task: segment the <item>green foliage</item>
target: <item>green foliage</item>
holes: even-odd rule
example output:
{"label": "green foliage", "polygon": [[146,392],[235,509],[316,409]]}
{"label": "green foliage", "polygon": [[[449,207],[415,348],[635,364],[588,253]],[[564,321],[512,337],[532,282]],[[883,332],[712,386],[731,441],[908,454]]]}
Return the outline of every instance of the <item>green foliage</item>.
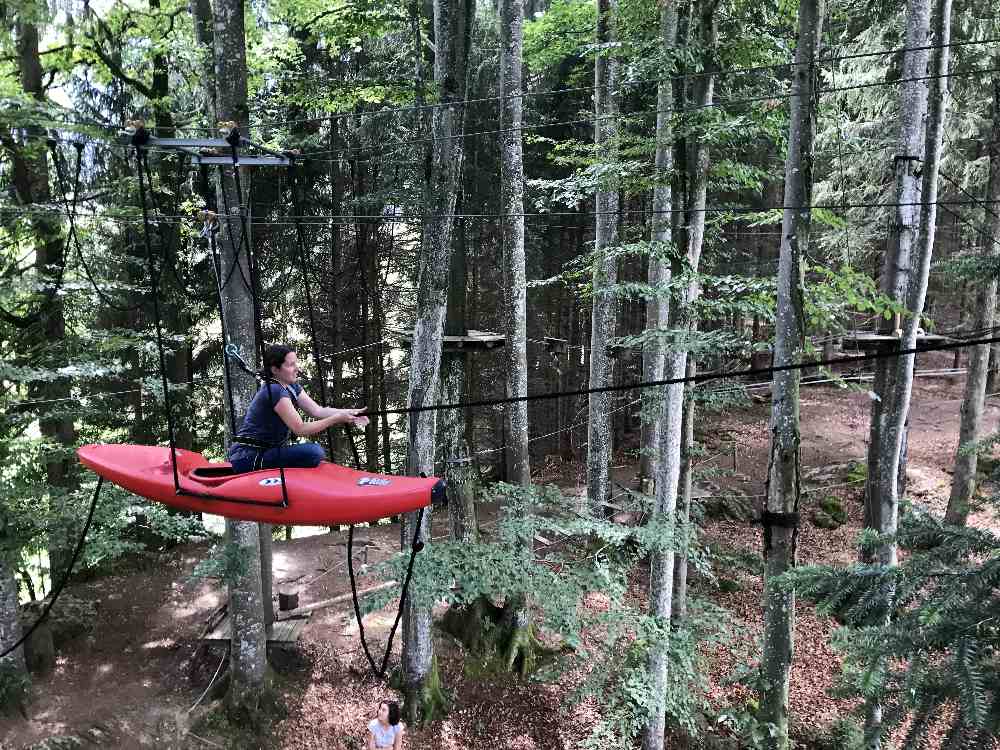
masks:
{"label": "green foliage", "polygon": [[216,579],[226,584],[232,584],[242,579],[249,571],[252,561],[246,549],[231,541],[226,541],[221,543],[213,545],[205,559],[198,563],[192,573],[192,578],[211,578]]}
{"label": "green foliage", "polygon": [[525,65],[531,70],[536,72],[566,64],[566,60],[582,62],[586,46],[590,43],[596,20],[595,4],[583,0],[554,0],[545,11],[537,14],[535,19],[527,19],[524,28],[524,41],[523,52]]}
{"label": "green foliage", "polygon": [[[677,550],[690,532],[663,521],[630,528],[579,510],[575,498],[564,498],[556,488],[522,488],[498,484],[496,497],[503,502],[497,539],[489,543],[434,543],[417,556],[410,593],[416,603],[428,606],[443,601],[452,606],[470,606],[481,596],[495,602],[508,597],[523,597],[533,605],[535,623],[543,631],[545,640],[556,639],[570,651],[535,674],[535,679],[548,680],[568,670],[586,667],[587,679],[579,686],[576,699],[595,694],[607,708],[591,742],[596,746],[614,736],[620,742],[637,732],[654,701],[646,681],[645,657],[652,646],[666,642],[672,666],[666,699],[669,717],[678,725],[691,728],[694,715],[704,708],[697,644],[724,637],[727,620],[722,611],[694,602],[688,628],[670,631],[627,600],[628,577],[636,562],[654,551]],[[401,581],[408,555],[400,555],[381,565],[382,575]],[[559,540],[543,553],[534,553],[522,541],[540,536]],[[381,597],[370,597],[363,606],[366,613],[386,605],[397,592],[387,592]],[[692,545],[692,566],[707,574],[703,551]],[[636,493],[635,502],[649,501]]]}
{"label": "green foliage", "polygon": [[[1000,696],[994,687],[1000,683],[1000,669],[994,657],[1000,647],[1000,603],[995,594],[1000,581],[1000,539],[989,530],[947,526],[926,512],[914,511],[901,519],[898,541],[909,553],[896,568],[858,564],[845,569],[806,565],[786,575],[784,584],[793,585],[802,596],[815,601],[819,610],[833,615],[846,625],[835,636],[835,645],[845,653],[844,691],[880,701],[885,707],[886,726],[893,727],[912,717],[903,747],[920,747],[932,725],[947,720],[949,733],[955,737],[995,736],[1000,730]],[[955,705],[959,710],[949,714],[944,707]]]}

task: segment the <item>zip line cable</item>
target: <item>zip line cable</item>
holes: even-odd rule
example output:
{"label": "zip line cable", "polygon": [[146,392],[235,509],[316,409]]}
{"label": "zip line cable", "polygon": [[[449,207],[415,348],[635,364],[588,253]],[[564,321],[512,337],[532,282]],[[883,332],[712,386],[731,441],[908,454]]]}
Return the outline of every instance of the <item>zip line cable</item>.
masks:
{"label": "zip line cable", "polygon": [[[543,123],[498,129],[467,132],[445,136],[430,136],[399,141],[381,145],[382,149],[399,146],[432,143],[442,140],[464,139],[476,136],[528,131],[560,126],[583,124],[594,124],[604,120],[626,121],[630,118],[616,114],[581,118],[553,123]],[[794,96],[790,90],[771,94],[716,101],[677,108],[658,109],[646,110],[636,113],[634,117],[645,117],[662,114],[682,114],[709,109],[718,109],[755,103],[789,100]],[[887,81],[880,81],[829,88],[820,88],[815,92],[816,96],[833,93],[887,86],[893,86],[905,83],[931,80],[939,78],[960,78],[999,72],[1000,68],[978,68],[960,72],[951,71],[941,74],[931,74]],[[346,149],[341,151],[333,150],[320,150],[303,152],[298,156],[306,158],[318,155],[338,155],[342,157],[351,153],[356,149]],[[458,108],[459,103],[454,103],[453,107]]]}
{"label": "zip line cable", "polygon": [[958,350],[975,346],[1000,343],[1000,335],[987,338],[927,345],[894,351],[827,359],[812,360],[793,364],[728,371],[711,371],[684,377],[604,386],[600,387],[565,391],[536,393],[525,396],[484,399],[474,401],[437,404],[423,406],[381,410],[369,413],[370,417],[377,416],[411,414],[424,412],[492,407],[512,403],[527,402],[588,395],[594,393],[607,393],[659,387],[689,383],[702,383],[720,379],[769,375],[779,372],[802,370],[810,368],[849,364],[895,358],[929,352]]}
{"label": "zip line cable", "polygon": [[[1000,200],[937,200],[932,201],[844,203],[817,203],[792,206],[779,205],[771,206],[708,206],[702,209],[686,209],[678,208],[655,210],[651,208],[623,209],[616,211],[600,211],[502,212],[485,212],[469,213],[453,212],[444,214],[418,213],[385,215],[373,214],[363,214],[284,216],[289,221],[261,221],[247,222],[261,226],[294,226],[296,218],[302,224],[328,226],[333,219],[355,220],[340,225],[348,227],[360,221],[372,222],[379,221],[385,224],[403,224],[430,219],[452,218],[473,219],[498,219],[502,217],[548,218],[553,217],[585,217],[605,215],[638,216],[667,215],[690,213],[725,214],[729,213],[750,215],[781,211],[818,210],[878,209],[904,207],[941,206],[984,206],[1000,204]],[[117,217],[94,213],[84,217],[128,223],[138,223],[142,219]],[[64,210],[54,207],[45,209],[37,209],[22,213],[62,214]],[[176,215],[158,218],[178,222],[191,222],[192,217],[187,215]],[[0,207],[0,213],[17,211]]]}
{"label": "zip line cable", "polygon": [[[377,116],[472,104],[498,101],[499,96],[491,96],[446,103],[440,102],[393,107],[375,112],[330,112],[314,117],[264,120],[246,126],[250,127],[276,127],[295,124]],[[908,52],[983,45],[998,42],[1000,38],[954,41],[909,47],[905,46],[878,50],[864,51],[833,56],[820,56],[808,62],[822,64],[871,57],[890,56]],[[39,126],[56,127],[63,125],[80,125],[117,133],[118,128],[95,120],[37,118],[31,123]],[[724,69],[713,72],[717,76],[739,75],[793,67],[795,63],[791,61],[766,65]],[[668,80],[677,81],[707,74],[704,72],[692,72],[666,77],[658,77],[620,82],[618,86],[638,86],[657,83]],[[585,86],[520,93],[523,98],[534,97],[556,96],[568,93],[578,93],[595,90],[595,86]],[[176,126],[170,130],[177,132],[192,132],[215,133],[218,129],[202,126]]]}

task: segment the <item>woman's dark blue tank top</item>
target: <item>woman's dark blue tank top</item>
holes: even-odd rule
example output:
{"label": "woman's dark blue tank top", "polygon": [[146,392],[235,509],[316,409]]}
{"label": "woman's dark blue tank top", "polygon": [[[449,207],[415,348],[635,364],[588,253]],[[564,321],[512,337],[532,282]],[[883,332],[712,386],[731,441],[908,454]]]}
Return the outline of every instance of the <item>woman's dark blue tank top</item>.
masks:
{"label": "woman's dark blue tank top", "polygon": [[272,382],[258,391],[251,402],[238,433],[238,437],[246,437],[273,446],[279,445],[287,440],[289,433],[288,428],[274,409],[282,398],[290,398],[297,407],[297,399],[303,388],[297,383],[287,387],[281,384]]}

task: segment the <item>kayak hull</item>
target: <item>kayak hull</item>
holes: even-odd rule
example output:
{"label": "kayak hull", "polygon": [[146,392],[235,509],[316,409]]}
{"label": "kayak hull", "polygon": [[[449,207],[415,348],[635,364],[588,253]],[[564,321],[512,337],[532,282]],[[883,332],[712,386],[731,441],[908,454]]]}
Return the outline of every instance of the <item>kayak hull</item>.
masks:
{"label": "kayak hull", "polygon": [[288,502],[284,508],[280,471],[273,469],[234,474],[229,463],[212,463],[199,453],[177,448],[177,480],[180,490],[176,492],[170,448],[138,445],[94,445],[81,446],[77,452],[81,463],[109,481],[135,494],[177,509],[218,515],[239,520],[285,525],[312,525],[325,526],[371,522],[419,509],[444,498],[444,482],[437,478],[387,476],[353,469],[323,461],[316,469],[291,468],[283,470]]}

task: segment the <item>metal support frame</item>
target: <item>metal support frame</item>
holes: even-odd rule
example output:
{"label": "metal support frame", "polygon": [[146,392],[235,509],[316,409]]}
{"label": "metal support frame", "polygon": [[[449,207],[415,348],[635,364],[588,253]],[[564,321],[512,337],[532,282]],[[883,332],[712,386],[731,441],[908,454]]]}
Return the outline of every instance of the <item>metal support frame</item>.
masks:
{"label": "metal support frame", "polygon": [[[147,149],[153,148],[183,152],[191,158],[193,164],[215,165],[220,164],[231,166],[233,162],[230,155],[211,153],[204,153],[205,150],[224,149],[228,152],[232,146],[226,138],[160,138],[148,134],[141,146]],[[245,138],[240,138],[240,146],[244,148],[248,147],[263,154],[251,156],[240,154],[238,161],[238,166],[258,166],[291,167],[293,156],[268,149]],[[125,145],[133,145],[133,135],[126,135],[118,140]]]}

